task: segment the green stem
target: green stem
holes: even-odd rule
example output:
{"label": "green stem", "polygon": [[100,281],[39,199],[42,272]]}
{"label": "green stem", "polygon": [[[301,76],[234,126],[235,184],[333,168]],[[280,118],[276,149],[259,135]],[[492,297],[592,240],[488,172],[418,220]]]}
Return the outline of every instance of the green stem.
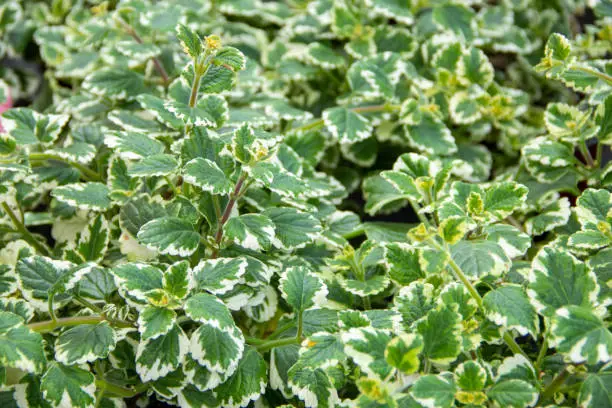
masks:
{"label": "green stem", "polygon": [[95,324],[106,320],[114,326],[124,328],[130,328],[135,326],[131,323],[126,321],[108,319],[107,317],[100,315],[95,315],[93,316],[80,316],[63,318],[59,318],[54,321],[52,320],[39,322],[28,324],[28,328],[33,331],[41,333],[46,333],[54,330],[59,327],[76,326],[84,324]]}
{"label": "green stem", "polygon": [[[165,69],[157,57],[151,57],[152,60],[157,71],[163,80],[164,86],[168,85],[169,77]],[[143,40],[136,32],[133,27],[129,25],[126,21],[121,18],[116,19],[123,25],[127,33],[139,44],[143,44]]]}
{"label": "green stem", "polygon": [[423,368],[424,374],[429,374],[431,370],[431,361],[427,358],[425,358],[424,361],[424,370]]}
{"label": "green stem", "polygon": [[266,340],[257,338],[256,337],[246,336],[245,334],[245,340],[248,344],[253,345],[259,345],[263,344],[267,342]]}
{"label": "green stem", "polygon": [[200,83],[201,76],[199,75],[198,74],[194,64],[194,79],[192,85],[189,102],[189,107],[194,107],[197,101],[198,92]]}
{"label": "green stem", "polygon": [[45,256],[50,256],[50,253],[47,248],[40,243],[30,232],[18,218],[15,214],[11,209],[7,203],[3,202],[1,205],[4,212],[8,215],[17,231],[22,235],[22,237],[40,253]]}
{"label": "green stem", "polygon": [[289,130],[293,132],[304,132],[310,130],[314,130],[324,126],[324,122],[322,119],[320,119],[305,125],[290,129]]}
{"label": "green stem", "polygon": [[102,313],[102,308],[99,307],[88,301],[79,295],[73,295],[73,299],[79,303],[97,313]]}
{"label": "green stem", "polygon": [[164,176],[164,178],[170,187],[175,197],[178,197],[179,193],[175,185],[172,181],[169,176]]}
{"label": "green stem", "polygon": [[570,68],[590,74],[597,77],[598,78],[611,85],[612,85],[612,76],[609,75],[605,73],[587,67],[574,65]]}
{"label": "green stem", "polygon": [[220,220],[218,222],[217,227],[217,231],[215,235],[215,241],[217,246],[214,250],[211,256],[213,259],[217,257],[223,236],[223,226],[228,220],[235,204],[238,199],[243,192],[242,187],[246,180],[247,174],[243,173],[239,178],[232,193]]}
{"label": "green stem", "polygon": [[303,333],[303,312],[300,311],[300,312],[298,316],[297,330],[296,337],[296,341],[300,342],[302,341]]}
{"label": "green stem", "polygon": [[371,304],[369,296],[368,297],[367,295],[362,298],[364,305],[364,309],[367,310],[371,310]]}
{"label": "green stem", "polygon": [[130,398],[135,396],[143,392],[145,390],[140,387],[136,387],[133,389],[124,388],[120,386],[111,383],[103,379],[96,379],[95,383],[98,389],[103,389],[104,391],[119,397],[126,398]]}
{"label": "green stem", "polygon": [[596,160],[597,166],[599,169],[602,165],[603,144],[599,141],[598,140],[596,154]]}
{"label": "green stem", "polygon": [[595,165],[593,158],[587,146],[586,145],[586,141],[581,141],[583,142],[579,144],[579,149],[582,155],[585,159],[587,165],[592,169]]}
{"label": "green stem", "polygon": [[364,234],[365,234],[365,228],[362,227],[364,226],[361,226],[356,229],[348,233],[343,235],[343,239],[344,238],[348,240],[358,237]]}
{"label": "green stem", "polygon": [[293,321],[290,322],[276,329],[272,334],[267,337],[269,340],[278,338],[281,334],[294,327],[295,325]]}
{"label": "green stem", "polygon": [[569,373],[565,367],[551,382],[545,389],[542,393],[541,396],[542,401],[552,398],[554,394],[565,381],[569,375]]}
{"label": "green stem", "polygon": [[425,226],[429,227],[431,225],[430,224],[428,220],[424,214],[420,213],[418,204],[413,201],[415,200],[410,199],[408,200],[413,210],[419,219]]}
{"label": "green stem", "polygon": [[77,169],[82,174],[83,178],[87,181],[102,181],[103,179],[101,175],[85,166],[80,163],[73,161],[65,159],[57,155],[45,153],[30,153],[28,158],[32,161],[54,160],[63,162]]}
{"label": "green stem", "polygon": [[48,296],[48,312],[51,318],[51,321],[55,323],[57,323],[57,318],[53,309],[53,302],[55,293],[54,292],[50,292]]}
{"label": "green stem", "polygon": [[535,368],[537,372],[541,372],[541,366],[546,355],[548,350],[548,340],[546,336],[547,335],[545,335],[541,345],[540,350],[535,363]]}
{"label": "green stem", "polygon": [[525,230],[522,224],[512,216],[508,216],[506,219],[507,222],[511,225],[523,232],[525,232]]}
{"label": "green stem", "polygon": [[217,220],[220,220],[222,216],[222,214],[219,200],[218,196],[212,196],[213,203],[214,207],[215,213]]}
{"label": "green stem", "polygon": [[[431,239],[430,241],[437,249],[445,252],[447,256],[449,265],[451,268],[456,278],[461,281],[477,304],[479,309],[483,310],[483,300],[479,293],[466,276],[461,269],[452,258],[450,253],[434,241]],[[504,332],[503,339],[507,345],[514,353],[523,355],[527,360],[531,362],[531,360],[525,352],[516,342],[509,332]]]}
{"label": "green stem", "polygon": [[287,338],[272,340],[255,346],[258,351],[263,352],[267,351],[273,348],[288,345],[297,344],[301,343],[294,337],[290,337],[292,338]]}

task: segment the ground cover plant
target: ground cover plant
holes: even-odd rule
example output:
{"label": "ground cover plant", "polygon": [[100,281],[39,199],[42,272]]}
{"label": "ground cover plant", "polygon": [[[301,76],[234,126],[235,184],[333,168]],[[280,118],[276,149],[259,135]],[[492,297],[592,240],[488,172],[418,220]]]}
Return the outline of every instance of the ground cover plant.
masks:
{"label": "ground cover plant", "polygon": [[612,407],[612,334],[610,328],[612,253],[612,62],[612,3],[607,0],[577,1],[316,0],[312,1],[206,0],[153,1],[25,0],[0,4],[0,401],[8,407],[481,407]]}

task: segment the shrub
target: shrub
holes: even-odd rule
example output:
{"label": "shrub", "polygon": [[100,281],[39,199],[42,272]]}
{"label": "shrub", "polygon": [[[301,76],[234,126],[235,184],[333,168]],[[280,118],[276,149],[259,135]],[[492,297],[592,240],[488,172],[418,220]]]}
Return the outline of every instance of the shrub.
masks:
{"label": "shrub", "polygon": [[611,3],[607,0],[587,2],[502,1],[498,2],[356,0],[269,2],[255,0],[131,1],[13,1],[0,6],[0,102],[2,130],[0,138],[0,400],[22,407],[102,407],[164,403],[186,407],[453,407],[610,406],[612,343],[609,312],[612,262],[612,165],[607,158],[612,139]]}

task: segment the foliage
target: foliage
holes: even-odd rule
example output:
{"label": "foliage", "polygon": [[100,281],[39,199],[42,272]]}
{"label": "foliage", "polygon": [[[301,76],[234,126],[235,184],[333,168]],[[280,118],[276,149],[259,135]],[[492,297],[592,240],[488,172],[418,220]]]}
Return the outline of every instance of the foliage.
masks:
{"label": "foliage", "polygon": [[183,407],[454,407],[611,406],[612,341],[610,325],[612,246],[612,163],[605,158],[612,144],[612,3],[608,1],[445,1],[341,0],[289,1],[20,0],[0,5],[0,104],[2,108],[0,144],[0,398],[12,407],[106,407],[166,403]]}

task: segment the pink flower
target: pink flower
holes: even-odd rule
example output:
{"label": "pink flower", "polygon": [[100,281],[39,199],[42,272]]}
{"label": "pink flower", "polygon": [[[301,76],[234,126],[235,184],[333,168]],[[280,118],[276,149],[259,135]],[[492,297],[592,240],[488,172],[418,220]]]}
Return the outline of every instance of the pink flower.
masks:
{"label": "pink flower", "polygon": [[[11,96],[10,89],[9,87],[5,87],[5,90],[6,100],[4,103],[0,104],[0,114],[1,114],[12,107],[12,100]],[[0,132],[1,132],[5,131],[0,120],[0,122]]]}

